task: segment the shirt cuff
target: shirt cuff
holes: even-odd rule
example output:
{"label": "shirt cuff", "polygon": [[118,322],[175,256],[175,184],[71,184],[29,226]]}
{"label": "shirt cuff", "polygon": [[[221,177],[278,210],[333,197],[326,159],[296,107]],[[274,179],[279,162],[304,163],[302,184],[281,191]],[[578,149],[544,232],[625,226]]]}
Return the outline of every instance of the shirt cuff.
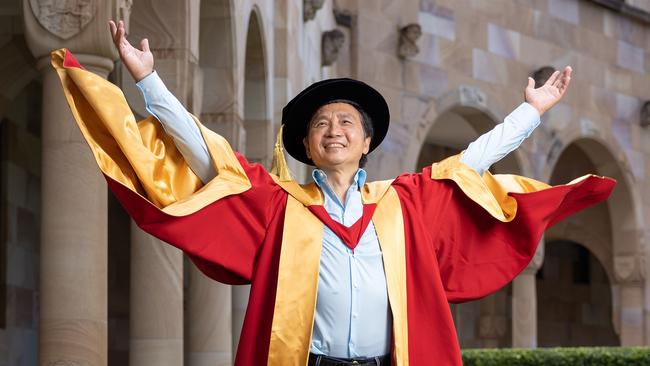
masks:
{"label": "shirt cuff", "polygon": [[135,84],[140,90],[145,98],[145,102],[148,104],[149,101],[154,100],[166,93],[167,89],[164,83],[155,70]]}
{"label": "shirt cuff", "polygon": [[535,107],[526,102],[524,102],[511,112],[510,117],[516,121],[518,126],[527,131],[527,137],[541,122],[539,113]]}

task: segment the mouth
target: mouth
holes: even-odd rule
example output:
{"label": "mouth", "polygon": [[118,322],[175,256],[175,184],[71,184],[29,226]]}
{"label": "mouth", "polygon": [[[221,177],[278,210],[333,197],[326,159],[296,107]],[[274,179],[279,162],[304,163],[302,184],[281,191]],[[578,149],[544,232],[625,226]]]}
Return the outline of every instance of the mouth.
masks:
{"label": "mouth", "polygon": [[324,148],[327,149],[333,149],[344,148],[345,146],[344,144],[336,142],[332,142],[324,145]]}

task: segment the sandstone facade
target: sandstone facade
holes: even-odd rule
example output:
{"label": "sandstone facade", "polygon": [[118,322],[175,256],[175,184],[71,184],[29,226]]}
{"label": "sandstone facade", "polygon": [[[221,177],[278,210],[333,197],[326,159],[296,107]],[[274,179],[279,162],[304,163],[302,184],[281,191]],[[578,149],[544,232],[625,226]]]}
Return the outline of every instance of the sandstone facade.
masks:
{"label": "sandstone facade", "polygon": [[[621,11],[606,6],[615,2],[564,0],[275,0],[79,0],[63,2],[63,8],[46,0],[5,1],[0,7],[0,271],[0,365],[72,364],[77,365],[180,365],[230,365],[247,301],[246,287],[233,288],[207,281],[179,252],[138,231],[109,193],[65,105],[57,79],[48,64],[50,50],[69,47],[87,67],[121,86],[137,115],[146,116],[142,99],[111,45],[106,19],[125,19],[132,43],[148,37],[156,58],[156,70],[188,109],[250,159],[268,165],[283,105],[313,81],[333,77],[353,77],[374,85],[387,98],[392,115],[389,135],[381,147],[371,155],[367,169],[371,179],[387,179],[461,151],[467,144],[499,122],[522,101],[526,78],[544,67],[573,66],[575,72],[568,96],[542,119],[542,124],[520,148],[492,168],[496,173],[515,173],[554,183],[564,183],[588,172],[617,178],[618,185],[610,200],[549,229],[535,259],[513,284],[482,301],[452,306],[462,347],[521,347],[587,345],[650,345],[650,281],[646,280],[648,243],[650,239],[650,132],[644,107],[650,99],[650,6],[642,0],[620,0]],[[300,181],[310,179],[310,169],[291,159],[290,166]]]}

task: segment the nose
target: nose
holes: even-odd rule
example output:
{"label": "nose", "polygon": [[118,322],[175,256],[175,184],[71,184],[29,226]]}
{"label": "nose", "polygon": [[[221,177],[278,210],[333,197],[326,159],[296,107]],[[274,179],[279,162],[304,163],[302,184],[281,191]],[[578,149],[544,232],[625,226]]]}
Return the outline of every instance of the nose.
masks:
{"label": "nose", "polygon": [[342,134],[342,130],[340,125],[337,121],[333,121],[333,123],[330,123],[327,129],[326,133],[328,137],[337,136],[341,136]]}

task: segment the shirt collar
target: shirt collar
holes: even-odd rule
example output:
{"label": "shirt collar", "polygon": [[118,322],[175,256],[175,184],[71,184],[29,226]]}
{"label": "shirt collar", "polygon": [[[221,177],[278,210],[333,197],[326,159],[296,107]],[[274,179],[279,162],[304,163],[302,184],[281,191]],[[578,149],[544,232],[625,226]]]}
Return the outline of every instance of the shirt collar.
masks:
{"label": "shirt collar", "polygon": [[[312,173],[312,177],[317,185],[322,189],[328,188],[331,189],[327,180],[327,176],[325,172],[320,169],[315,169]],[[356,186],[357,189],[361,189],[364,185],[366,181],[367,175],[366,171],[360,167],[355,174],[354,177],[352,186]]]}

